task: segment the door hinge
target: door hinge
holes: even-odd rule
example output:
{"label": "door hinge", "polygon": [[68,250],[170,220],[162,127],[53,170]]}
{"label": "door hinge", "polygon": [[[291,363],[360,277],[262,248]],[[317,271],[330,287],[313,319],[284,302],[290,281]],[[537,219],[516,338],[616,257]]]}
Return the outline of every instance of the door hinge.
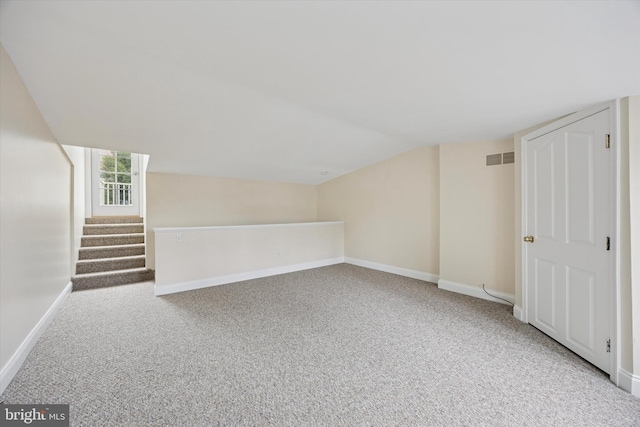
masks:
{"label": "door hinge", "polygon": [[606,240],[606,250],[609,251],[610,251],[610,237],[607,237]]}
{"label": "door hinge", "polygon": [[606,134],[605,143],[605,148],[610,148],[610,134]]}
{"label": "door hinge", "polygon": [[606,344],[606,352],[609,353],[611,352],[611,340],[609,339],[607,339]]}

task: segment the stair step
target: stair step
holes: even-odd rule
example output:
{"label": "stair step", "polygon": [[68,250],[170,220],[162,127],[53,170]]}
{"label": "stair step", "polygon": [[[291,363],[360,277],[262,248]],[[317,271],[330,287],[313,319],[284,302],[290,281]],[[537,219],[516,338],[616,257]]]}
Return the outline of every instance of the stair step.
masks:
{"label": "stair step", "polygon": [[107,217],[94,217],[85,219],[85,224],[115,224],[138,223],[143,223],[143,218],[138,216],[109,216]]}
{"label": "stair step", "polygon": [[154,280],[154,271],[146,268],[136,268],[114,271],[83,274],[78,274],[72,278],[73,287],[73,291],[99,288],[150,281]]}
{"label": "stair step", "polygon": [[84,274],[101,272],[121,270],[145,267],[145,255],[140,256],[135,256],[86,260],[78,261],[76,265],[76,274]]}
{"label": "stair step", "polygon": [[130,234],[97,235],[83,236],[81,239],[81,247],[107,246],[118,245],[139,244],[144,243],[144,233]]}
{"label": "stair step", "polygon": [[106,258],[129,257],[127,256],[145,255],[145,244],[131,244],[129,245],[121,245],[99,246],[80,248],[79,251],[79,260],[89,260]]}
{"label": "stair step", "polygon": [[91,224],[83,226],[83,235],[100,235],[121,234],[144,233],[144,225],[136,223],[130,224]]}

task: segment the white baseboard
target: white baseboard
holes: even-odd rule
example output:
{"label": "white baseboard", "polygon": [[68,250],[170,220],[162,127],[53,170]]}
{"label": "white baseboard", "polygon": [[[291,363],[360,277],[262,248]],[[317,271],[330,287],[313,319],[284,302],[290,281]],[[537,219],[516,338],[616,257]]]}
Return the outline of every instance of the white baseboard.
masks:
{"label": "white baseboard", "polygon": [[[494,298],[489,295],[480,287],[440,279],[438,282],[438,288],[470,296],[500,303],[507,304],[507,302],[497,298]],[[495,291],[488,289],[492,294],[500,298],[504,298],[512,304],[515,304],[515,296],[511,294]]]}
{"label": "white baseboard", "polygon": [[175,283],[166,285],[154,285],[154,296],[158,296],[198,289],[254,279],[277,275],[337,264],[344,263],[344,257],[339,257],[328,259],[265,269],[214,277],[192,281]]}
{"label": "white baseboard", "polygon": [[514,305],[513,310],[513,316],[518,320],[522,322],[524,322],[524,316],[522,308],[520,306]]}
{"label": "white baseboard", "polygon": [[439,276],[434,274],[408,269],[368,261],[347,257],[345,257],[344,262],[350,264],[381,271],[399,275],[433,283],[438,283]]}
{"label": "white baseboard", "polygon": [[630,373],[624,369],[620,368],[618,371],[618,385],[619,387],[637,397],[640,397],[640,375],[635,375]]}
{"label": "white baseboard", "polygon": [[61,308],[64,303],[72,291],[72,284],[70,281],[61,293],[43,316],[27,336],[19,347],[0,372],[0,394],[3,393],[21,367],[32,349]]}

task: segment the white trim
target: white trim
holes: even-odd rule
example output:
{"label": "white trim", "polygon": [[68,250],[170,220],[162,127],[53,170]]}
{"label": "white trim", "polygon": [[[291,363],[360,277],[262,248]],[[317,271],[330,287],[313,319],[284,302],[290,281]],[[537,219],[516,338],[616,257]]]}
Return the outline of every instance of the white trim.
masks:
{"label": "white trim", "polygon": [[[526,135],[522,135],[520,142],[520,175],[521,199],[520,201],[521,209],[520,239],[527,235],[527,229],[528,219],[526,210],[527,186],[527,180],[526,178],[528,173],[527,164],[526,144],[528,140]],[[528,311],[527,282],[528,273],[527,260],[527,250],[528,248],[523,240],[520,240],[521,249],[520,252],[521,274],[521,310],[520,317],[522,322],[528,323]]]}
{"label": "white trim", "polygon": [[344,263],[344,257],[339,257],[328,259],[278,267],[271,268],[208,278],[185,282],[176,283],[165,285],[154,285],[154,295],[158,296],[210,287],[232,283],[254,279],[283,274],[326,266],[337,264]]}
{"label": "white trim", "polygon": [[54,318],[72,291],[72,284],[70,281],[61,293],[43,316],[27,336],[0,372],[0,394],[4,393],[5,390],[19,370],[32,349]]}
{"label": "white trim", "polygon": [[386,272],[433,283],[437,283],[439,279],[439,276],[434,274],[398,267],[363,260],[347,257],[345,257],[345,263],[376,270]]}
{"label": "white trim", "polygon": [[514,305],[513,310],[513,316],[518,320],[524,322],[523,317],[523,311],[521,307],[517,305]]}
{"label": "white trim", "polygon": [[238,225],[220,226],[185,227],[156,227],[152,229],[156,233],[187,232],[191,232],[208,230],[229,229],[261,228],[285,227],[302,226],[309,226],[333,224],[343,224],[343,221],[329,221],[327,222],[317,222],[295,223],[273,224]]}
{"label": "white trim", "polygon": [[[438,288],[478,298],[500,303],[507,305],[507,302],[489,295],[480,287],[440,279],[438,282]],[[495,291],[489,289],[490,292],[497,297],[507,299],[511,304],[515,304],[515,296],[511,294]]]}
{"label": "white trim", "polygon": [[612,266],[610,280],[612,284],[611,288],[613,292],[609,299],[610,303],[610,319],[611,359],[610,380],[619,386],[621,375],[616,376],[615,373],[619,371],[622,361],[622,340],[621,336],[622,326],[620,297],[621,293],[620,273],[621,269],[620,260],[621,249],[620,238],[621,234],[620,229],[621,200],[620,187],[620,156],[621,150],[619,149],[621,124],[620,119],[620,100],[616,99],[610,103],[610,150],[612,150],[610,168],[610,195],[614,199],[609,201],[612,208],[610,218],[610,226],[613,236]]}
{"label": "white trim", "polygon": [[621,367],[618,372],[618,387],[628,392],[637,397],[640,397],[640,376],[632,374]]}

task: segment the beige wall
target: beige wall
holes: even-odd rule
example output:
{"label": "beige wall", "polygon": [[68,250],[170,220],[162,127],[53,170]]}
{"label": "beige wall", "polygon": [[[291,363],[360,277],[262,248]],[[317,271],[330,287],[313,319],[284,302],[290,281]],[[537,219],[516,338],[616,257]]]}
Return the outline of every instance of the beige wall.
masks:
{"label": "beige wall", "polygon": [[343,222],[312,222],[296,224],[210,227],[166,228],[155,228],[155,237],[157,265],[155,287],[156,294],[163,294],[275,274],[342,262],[344,254]]}
{"label": "beige wall", "polygon": [[146,174],[147,224],[147,267],[155,269],[154,237],[153,227],[185,227],[227,225],[239,225],[289,223],[316,221],[316,186],[307,185],[185,175],[154,173]]}
{"label": "beige wall", "polygon": [[351,258],[437,275],[439,266],[439,223],[438,196],[439,192],[438,147],[422,147],[332,180],[318,187],[318,221],[340,220],[345,222],[345,256]]}
{"label": "beige wall", "polygon": [[63,148],[72,164],[72,171],[71,192],[73,197],[71,203],[74,208],[72,211],[72,240],[73,244],[71,250],[71,276],[75,275],[76,264],[83,233],[83,228],[85,221],[85,148],[72,146],[62,145]]}
{"label": "beige wall", "polygon": [[630,373],[640,376],[640,96],[635,96],[622,99],[620,103],[620,143],[619,147],[620,205],[620,279],[621,337],[621,367]]}
{"label": "beige wall", "polygon": [[631,242],[629,255],[630,259],[632,298],[633,326],[633,373],[640,377],[640,96],[629,97],[629,179],[630,187],[629,191],[630,203],[630,228],[629,232]]}
{"label": "beige wall", "polygon": [[71,228],[71,165],[61,147],[57,144],[4,48],[0,46],[0,116],[0,196],[0,369],[4,372],[13,355],[63,291],[70,280]]}
{"label": "beige wall", "polygon": [[633,310],[631,279],[631,251],[630,195],[629,128],[629,99],[625,98],[620,101],[620,143],[618,147],[620,151],[619,176],[619,188],[621,197],[619,201],[620,211],[619,219],[621,232],[619,245],[620,253],[620,275],[619,279],[620,285],[621,348],[621,367],[629,372],[633,372]]}
{"label": "beige wall", "polygon": [[515,259],[513,252],[514,216],[514,195],[513,164],[486,166],[486,155],[513,151],[513,140],[476,142],[440,145],[440,280],[479,287],[483,284],[489,289],[508,294],[514,294]]}

